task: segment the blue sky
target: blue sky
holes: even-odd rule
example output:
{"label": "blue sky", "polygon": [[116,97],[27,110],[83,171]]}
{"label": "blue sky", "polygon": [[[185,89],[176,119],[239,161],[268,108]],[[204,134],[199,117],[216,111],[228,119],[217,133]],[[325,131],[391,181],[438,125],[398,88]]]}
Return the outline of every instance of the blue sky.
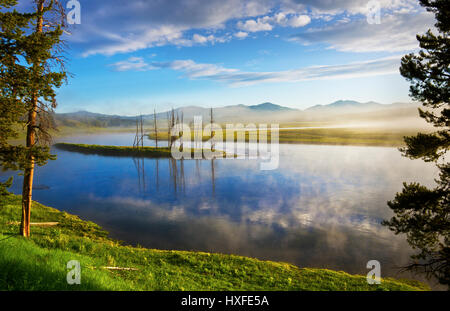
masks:
{"label": "blue sky", "polygon": [[386,103],[410,101],[408,94],[408,84],[398,72],[401,56],[418,48],[415,35],[433,27],[433,15],[421,8],[416,0],[382,0],[375,2],[381,9],[379,25],[367,22],[367,15],[370,11],[367,0],[246,0],[126,0],[79,0],[81,7],[81,24],[69,27],[70,35],[65,37],[70,48],[67,68],[74,76],[58,91],[59,113],[83,110],[111,114],[132,115],[191,105],[210,107],[240,104],[253,105],[268,101],[281,105],[301,109],[318,104],[327,104],[340,99],[348,99]]}

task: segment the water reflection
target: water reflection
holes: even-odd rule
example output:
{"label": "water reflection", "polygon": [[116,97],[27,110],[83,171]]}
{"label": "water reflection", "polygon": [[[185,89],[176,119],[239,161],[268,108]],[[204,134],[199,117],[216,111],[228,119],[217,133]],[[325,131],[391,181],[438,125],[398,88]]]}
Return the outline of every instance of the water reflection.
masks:
{"label": "water reflection", "polygon": [[[262,259],[285,261],[301,266],[341,269],[351,273],[367,273],[366,263],[373,258],[381,262],[383,276],[395,275],[397,267],[408,261],[411,250],[403,236],[397,236],[380,225],[380,221],[393,216],[385,204],[401,189],[403,181],[419,181],[425,185],[432,185],[437,172],[433,166],[423,162],[404,159],[395,148],[295,145],[281,145],[280,168],[273,171],[260,171],[258,160],[211,160],[136,159],[86,155],[57,150],[58,160],[36,170],[36,184],[47,184],[49,189],[34,192],[34,199],[51,206],[73,213],[102,225],[116,238],[151,248],[193,250],[238,254]],[[71,142],[101,143],[123,145],[133,134],[74,137]],[[19,193],[21,178],[16,176],[12,191]],[[3,172],[1,179],[7,178]]]}
{"label": "water reflection", "polygon": [[139,157],[141,158],[137,158],[133,157],[133,161],[136,168],[138,180],[138,187],[141,193],[145,192],[146,190],[146,186],[145,179],[146,181],[145,170],[145,158]]}

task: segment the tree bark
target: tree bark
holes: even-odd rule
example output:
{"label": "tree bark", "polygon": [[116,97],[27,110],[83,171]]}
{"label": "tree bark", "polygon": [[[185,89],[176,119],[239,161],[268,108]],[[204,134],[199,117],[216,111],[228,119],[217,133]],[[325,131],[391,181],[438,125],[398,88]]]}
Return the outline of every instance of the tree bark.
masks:
{"label": "tree bark", "polygon": [[[32,101],[28,116],[26,146],[29,150],[28,159],[28,164],[24,171],[24,176],[22,194],[22,216],[20,230],[20,234],[25,237],[30,237],[30,231],[31,208],[32,200],[32,190],[34,173],[35,161],[34,157],[30,149],[35,145],[35,133],[38,102],[38,94],[36,90],[32,97]],[[43,30],[43,17],[42,13],[44,8],[44,1],[42,0],[37,3],[37,12],[40,13],[36,27],[36,32],[41,33]],[[33,67],[37,67],[39,64],[33,64]]]}
{"label": "tree bark", "polygon": [[[26,237],[30,237],[30,223],[31,213],[32,193],[32,189],[34,173],[34,157],[30,151],[28,158],[28,167],[25,168],[24,175],[22,195],[22,216],[20,232],[22,236]],[[27,135],[27,148],[31,148],[35,143],[35,136],[34,127],[36,124],[36,113],[35,100],[33,97],[33,107],[28,116]]]}

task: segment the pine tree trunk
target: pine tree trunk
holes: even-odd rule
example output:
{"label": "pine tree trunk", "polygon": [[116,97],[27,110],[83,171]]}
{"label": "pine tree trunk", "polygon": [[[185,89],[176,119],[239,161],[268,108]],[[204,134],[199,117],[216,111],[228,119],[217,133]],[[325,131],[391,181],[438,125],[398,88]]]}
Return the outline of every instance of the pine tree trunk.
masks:
{"label": "pine tree trunk", "polygon": [[[35,162],[34,157],[30,151],[28,157],[28,164],[24,171],[24,176],[22,194],[22,216],[20,230],[20,234],[25,237],[30,237],[30,221],[31,215],[32,191]],[[37,112],[38,98],[37,92],[34,92],[32,99],[32,104],[28,116],[26,144],[27,148],[32,148],[35,144],[35,132]],[[36,29],[38,33],[43,31],[43,15],[41,14],[38,18]],[[44,6],[44,1],[42,0],[37,3],[37,12],[42,14]],[[34,64],[35,67],[38,64]]]}
{"label": "pine tree trunk", "polygon": [[[28,166],[25,170],[24,175],[22,195],[22,218],[21,223],[20,234],[25,237],[30,237],[30,223],[31,213],[32,193],[32,189],[34,173],[34,156],[30,153],[28,160],[29,161]],[[27,136],[27,140],[26,144],[28,148],[29,148],[35,144],[35,136],[34,127],[36,123],[36,119],[37,99],[33,98],[33,109],[29,113],[28,117]]]}

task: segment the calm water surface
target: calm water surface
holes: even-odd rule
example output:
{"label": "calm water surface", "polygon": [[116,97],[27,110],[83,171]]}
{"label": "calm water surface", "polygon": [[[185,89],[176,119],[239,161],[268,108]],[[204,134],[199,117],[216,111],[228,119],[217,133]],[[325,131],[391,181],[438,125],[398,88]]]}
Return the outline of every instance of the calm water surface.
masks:
{"label": "calm water surface", "polygon": [[[418,181],[431,186],[438,173],[432,165],[403,158],[396,148],[307,145],[293,145],[285,144],[280,146],[280,164],[277,170],[260,172],[257,160],[192,160],[148,159],[138,161],[131,158],[88,155],[53,149],[59,158],[36,171],[33,199],[42,203],[98,223],[110,232],[112,236],[130,243],[160,249],[194,250],[238,254],[262,259],[289,262],[302,267],[320,267],[343,270],[352,273],[367,273],[366,263],[374,258],[381,263],[382,276],[400,276],[396,267],[406,264],[412,251],[403,236],[396,236],[380,224],[381,220],[390,218],[392,214],[386,204],[402,187],[402,182]],[[67,137],[59,140],[67,142],[112,145],[131,145],[135,134],[122,133]],[[21,177],[17,176],[11,191],[21,193]],[[1,173],[0,181],[12,173]],[[152,145],[153,141],[147,140],[146,145]]]}

